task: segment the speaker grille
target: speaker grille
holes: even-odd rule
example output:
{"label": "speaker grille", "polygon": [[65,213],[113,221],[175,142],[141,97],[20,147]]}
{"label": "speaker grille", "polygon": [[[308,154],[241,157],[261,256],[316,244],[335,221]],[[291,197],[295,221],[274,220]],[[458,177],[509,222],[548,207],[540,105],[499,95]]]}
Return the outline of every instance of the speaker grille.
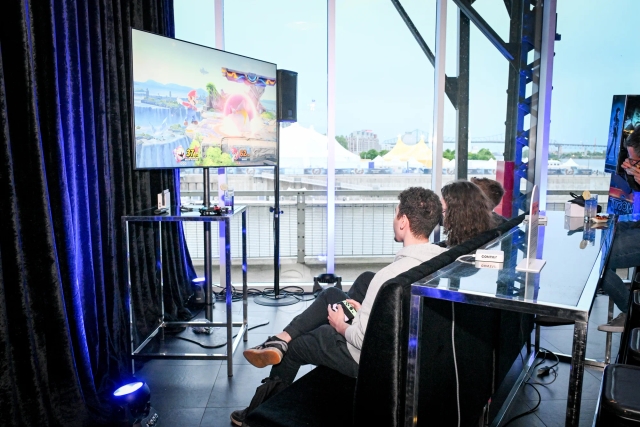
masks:
{"label": "speaker grille", "polygon": [[286,70],[277,70],[277,99],[278,121],[283,122],[297,122],[297,72]]}

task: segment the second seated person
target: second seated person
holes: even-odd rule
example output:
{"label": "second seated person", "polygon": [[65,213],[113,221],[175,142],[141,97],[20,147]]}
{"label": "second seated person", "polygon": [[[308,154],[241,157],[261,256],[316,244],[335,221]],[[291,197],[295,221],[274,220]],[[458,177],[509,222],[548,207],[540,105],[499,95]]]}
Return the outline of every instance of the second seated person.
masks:
{"label": "second seated person", "polygon": [[[430,190],[419,187],[410,187],[399,194],[399,202],[393,220],[394,240],[403,244],[403,248],[398,251],[393,262],[374,275],[368,272],[357,278],[348,294],[334,287],[323,290],[306,310],[294,318],[284,330],[260,345],[245,351],[244,355],[249,362],[259,368],[272,365],[269,375],[257,389],[249,407],[232,413],[231,420],[235,425],[242,425],[247,414],[265,400],[293,382],[301,366],[308,364],[328,367],[350,377],[357,377],[361,347],[372,307],[378,291],[385,282],[442,253],[445,249],[429,242],[429,237],[435,227],[442,219],[442,205],[437,195]],[[346,323],[342,306],[338,304],[335,312],[331,306],[345,300],[358,310],[350,325]]]}
{"label": "second seated person", "polygon": [[493,217],[491,202],[480,188],[470,181],[459,180],[451,182],[441,188],[444,219],[443,218],[443,229],[447,236],[446,241],[440,243],[448,247],[452,247],[462,243],[483,232],[494,228],[498,225]]}

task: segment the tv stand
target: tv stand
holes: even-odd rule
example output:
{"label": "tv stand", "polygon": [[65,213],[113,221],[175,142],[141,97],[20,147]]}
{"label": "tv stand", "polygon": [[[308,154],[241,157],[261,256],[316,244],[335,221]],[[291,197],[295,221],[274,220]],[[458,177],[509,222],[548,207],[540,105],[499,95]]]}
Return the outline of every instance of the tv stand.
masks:
{"label": "tv stand", "polygon": [[[156,215],[153,208],[128,216],[122,216],[123,237],[126,257],[125,272],[128,293],[131,342],[131,355],[133,359],[152,359],[156,358],[173,359],[202,359],[227,360],[228,377],[233,376],[233,354],[241,340],[248,341],[248,330],[247,311],[248,307],[247,288],[246,206],[235,206],[233,212],[217,216],[201,216],[199,212],[179,212],[162,215]],[[164,278],[162,272],[162,223],[171,222],[184,222],[186,221],[198,221],[203,223],[210,236],[211,222],[217,222],[222,230],[219,238],[225,242],[225,251],[220,253],[220,267],[226,278],[224,282],[225,292],[226,322],[212,322],[212,305],[207,305],[205,319],[186,321],[165,321],[163,293]],[[131,298],[133,285],[130,264],[130,244],[129,240],[131,223],[151,222],[154,227],[157,267],[159,271],[159,287],[156,291],[160,313],[156,328],[146,337],[141,338],[139,343],[134,343],[134,330],[135,326],[133,306],[135,299]],[[226,327],[226,353],[176,353],[165,347],[164,338],[164,327],[188,327],[190,326],[205,327]],[[230,239],[230,224],[233,217],[241,213],[242,225],[243,318],[241,322],[232,322],[231,250]],[[205,271],[208,271],[208,284],[211,280],[211,244],[209,240],[209,253],[205,252]],[[208,285],[205,289],[205,301],[213,301],[212,287]],[[241,327],[234,341],[233,337],[233,327]]]}

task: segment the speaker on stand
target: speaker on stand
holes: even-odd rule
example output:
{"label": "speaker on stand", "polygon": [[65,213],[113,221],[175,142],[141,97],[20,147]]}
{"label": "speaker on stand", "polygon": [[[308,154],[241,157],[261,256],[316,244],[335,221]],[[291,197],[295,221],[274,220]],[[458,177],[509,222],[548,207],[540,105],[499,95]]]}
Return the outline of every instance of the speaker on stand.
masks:
{"label": "speaker on stand", "polygon": [[297,122],[297,72],[279,69],[276,76],[277,98],[277,118],[276,137],[277,141],[276,156],[276,163],[274,175],[274,192],[275,200],[274,207],[270,208],[274,215],[274,292],[273,296],[258,296],[253,299],[256,304],[267,306],[283,306],[295,304],[299,300],[291,296],[280,294],[279,278],[280,266],[280,250],[279,246],[280,236],[280,216],[282,212],[280,209],[280,200],[279,189],[280,185],[279,176],[280,144],[280,123],[285,122]]}

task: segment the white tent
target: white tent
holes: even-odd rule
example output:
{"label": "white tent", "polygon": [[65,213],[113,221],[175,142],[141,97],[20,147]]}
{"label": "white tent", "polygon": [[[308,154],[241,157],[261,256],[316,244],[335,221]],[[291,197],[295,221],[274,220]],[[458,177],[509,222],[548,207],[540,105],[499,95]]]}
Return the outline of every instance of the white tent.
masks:
{"label": "white tent", "polygon": [[567,169],[570,168],[576,167],[576,168],[580,166],[572,159],[568,159],[568,160],[560,165],[560,167]]}
{"label": "white tent", "polygon": [[[306,128],[296,123],[280,130],[280,167],[285,168],[327,168],[327,159],[328,155],[327,142],[327,136],[319,133],[312,129]],[[350,152],[334,139],[333,141],[334,147],[336,168],[361,167],[361,160],[359,156]]]}

